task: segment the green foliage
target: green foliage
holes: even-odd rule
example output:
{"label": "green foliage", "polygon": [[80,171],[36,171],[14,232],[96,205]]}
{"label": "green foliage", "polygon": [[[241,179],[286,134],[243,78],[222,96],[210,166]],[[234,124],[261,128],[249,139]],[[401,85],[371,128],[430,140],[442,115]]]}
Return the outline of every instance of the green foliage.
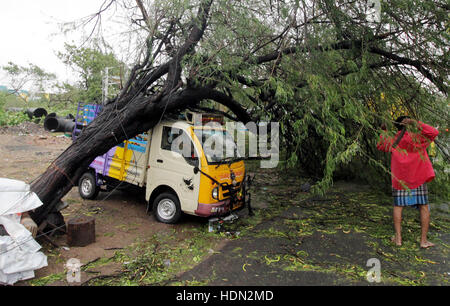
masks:
{"label": "green foliage", "polygon": [[[91,103],[101,103],[103,95],[103,84],[102,82],[106,68],[108,68],[109,82],[111,83],[111,77],[123,76],[123,65],[114,55],[111,51],[102,51],[97,45],[92,48],[86,47],[78,47],[74,45],[65,44],[65,52],[59,52],[58,56],[66,65],[70,66],[73,70],[79,74],[80,80],[77,87],[67,84],[63,84],[59,86],[64,90],[66,99],[81,101],[85,101]],[[109,92],[108,96],[112,96],[117,93],[120,87],[120,83],[116,83],[109,86]]]}
{"label": "green foliage", "polygon": [[25,114],[21,112],[4,112],[0,110],[0,126],[11,126],[18,125],[24,122],[29,121],[29,117]]}
{"label": "green foliage", "polygon": [[[122,251],[117,251],[112,260],[123,265],[123,271],[105,280],[94,280],[86,283],[90,285],[125,285],[129,286],[146,285],[163,285],[168,283],[180,273],[188,270],[200,262],[208,255],[210,250],[217,246],[219,235],[206,232],[205,229],[185,229],[186,234],[189,238],[178,240],[172,231],[166,232],[161,232],[151,236],[145,241],[139,241]],[[92,267],[86,267],[86,271]],[[108,263],[109,259],[103,262]]]}
{"label": "green foliage", "polygon": [[[450,167],[449,160],[443,156],[442,152],[438,151],[436,157],[432,157],[431,159],[436,176],[432,182],[428,184],[430,192],[430,202],[439,203],[443,202],[447,202],[450,197],[450,184],[447,183],[450,181]],[[448,144],[448,137],[447,142]]]}
{"label": "green foliage", "polygon": [[14,91],[19,92],[24,89],[30,89],[35,92],[44,92],[53,86],[56,80],[56,75],[52,73],[46,71],[42,68],[34,64],[30,63],[26,66],[19,65],[12,62],[8,62],[8,65],[1,67],[2,69],[7,75],[12,86]]}
{"label": "green foliage", "polygon": [[7,98],[8,94],[7,96],[7,93],[3,92],[0,92],[0,110],[3,110],[3,108],[6,102]]}
{"label": "green foliage", "polygon": [[23,122],[28,121],[29,121],[29,117],[25,114],[21,112],[13,112],[5,111],[5,105],[12,99],[10,98],[15,96],[11,95],[4,92],[0,92],[0,126],[8,126],[17,125]]}
{"label": "green foliage", "polygon": [[47,276],[36,279],[33,279],[29,281],[29,284],[32,286],[45,286],[52,283],[57,281],[61,281],[65,279],[67,275],[66,273],[58,273],[56,274],[51,274]]}
{"label": "green foliage", "polygon": [[[385,153],[376,152],[376,143],[381,132],[380,125],[385,122],[393,135],[393,119],[404,113],[435,126],[444,126],[450,121],[445,93],[448,86],[448,23],[444,1],[396,0],[382,3],[380,24],[372,25],[365,22],[365,6],[357,1],[319,1],[313,10],[308,3],[296,1],[256,1],[232,3],[228,1],[216,1],[211,13],[211,26],[196,53],[185,58],[184,69],[194,85],[217,83],[218,88],[230,93],[246,108],[251,108],[259,118],[280,122],[281,145],[287,166],[300,167],[317,180],[314,190],[321,194],[333,183],[334,178],[360,179],[387,189],[390,183],[389,158]],[[295,45],[298,50],[261,64],[253,64],[262,57]],[[435,182],[448,185],[448,177],[442,174]],[[336,44],[343,41],[351,42],[351,47],[337,48]],[[393,55],[377,54],[374,49],[386,50]],[[417,37],[417,42],[409,42],[403,37]],[[387,40],[375,38],[385,32]],[[248,83],[237,81],[237,76],[247,79]],[[309,21],[318,21],[308,23],[299,16],[303,15]],[[407,58],[402,64],[400,58]]]}

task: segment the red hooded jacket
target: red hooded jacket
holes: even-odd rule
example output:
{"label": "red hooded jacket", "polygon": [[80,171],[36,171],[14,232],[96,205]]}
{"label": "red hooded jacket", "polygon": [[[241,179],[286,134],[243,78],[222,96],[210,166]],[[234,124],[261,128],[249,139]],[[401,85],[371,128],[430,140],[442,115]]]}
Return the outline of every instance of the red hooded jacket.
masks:
{"label": "red hooded jacket", "polygon": [[428,155],[426,149],[439,133],[437,129],[418,121],[420,133],[409,133],[407,130],[401,140],[395,148],[391,148],[400,133],[400,130],[394,138],[381,134],[379,143],[377,145],[377,149],[386,152],[391,152],[391,160],[392,186],[396,189],[401,190],[405,189],[403,183],[410,189],[414,189],[426,182],[432,181],[435,176],[433,168]]}

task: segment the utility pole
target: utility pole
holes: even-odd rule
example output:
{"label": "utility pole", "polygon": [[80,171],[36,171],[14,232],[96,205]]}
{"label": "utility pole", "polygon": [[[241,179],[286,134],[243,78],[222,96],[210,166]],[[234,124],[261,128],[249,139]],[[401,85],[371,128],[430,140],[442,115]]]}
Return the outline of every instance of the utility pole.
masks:
{"label": "utility pole", "polygon": [[102,101],[103,105],[105,105],[108,97],[109,78],[109,68],[111,67],[105,67],[104,75],[103,80]]}
{"label": "utility pole", "polygon": [[[105,68],[102,80],[102,104],[105,105],[108,98],[108,90],[110,85],[113,85],[118,83],[116,82],[120,82],[120,77],[116,76],[109,76],[109,69],[115,67],[105,67]],[[110,81],[111,78],[111,83]]]}

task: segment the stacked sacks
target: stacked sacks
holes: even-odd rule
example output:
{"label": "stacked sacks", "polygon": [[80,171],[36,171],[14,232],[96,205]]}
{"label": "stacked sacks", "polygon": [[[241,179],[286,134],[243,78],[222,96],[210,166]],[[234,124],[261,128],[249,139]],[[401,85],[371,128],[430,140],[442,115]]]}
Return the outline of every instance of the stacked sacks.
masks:
{"label": "stacked sacks", "polygon": [[7,284],[11,285],[18,281],[28,279],[34,277],[34,270],[47,266],[47,257],[43,253],[38,251],[41,247],[34,239],[31,232],[21,223],[21,214],[34,209],[42,205],[42,203],[35,193],[31,192],[29,185],[23,182],[4,178],[0,178],[0,223],[8,235],[4,235],[0,236],[0,284]]}

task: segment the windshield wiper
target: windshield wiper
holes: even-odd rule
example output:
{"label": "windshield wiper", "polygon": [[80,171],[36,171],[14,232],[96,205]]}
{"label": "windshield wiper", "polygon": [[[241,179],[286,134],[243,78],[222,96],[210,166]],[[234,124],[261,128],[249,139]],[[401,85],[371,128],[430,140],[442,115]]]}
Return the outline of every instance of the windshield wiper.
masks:
{"label": "windshield wiper", "polygon": [[231,164],[237,161],[241,160],[241,158],[239,157],[232,157],[232,158],[228,164],[229,169],[231,165]]}
{"label": "windshield wiper", "polygon": [[217,167],[216,165],[216,169],[221,165],[225,163],[226,163],[230,158],[232,162],[233,158],[233,156],[229,157],[226,157],[222,159],[219,161],[218,162]]}
{"label": "windshield wiper", "polygon": [[227,157],[219,161],[216,167],[215,167],[216,169],[221,165],[226,163],[230,169],[231,164],[242,159],[241,157],[237,157],[231,156],[233,157]]}

